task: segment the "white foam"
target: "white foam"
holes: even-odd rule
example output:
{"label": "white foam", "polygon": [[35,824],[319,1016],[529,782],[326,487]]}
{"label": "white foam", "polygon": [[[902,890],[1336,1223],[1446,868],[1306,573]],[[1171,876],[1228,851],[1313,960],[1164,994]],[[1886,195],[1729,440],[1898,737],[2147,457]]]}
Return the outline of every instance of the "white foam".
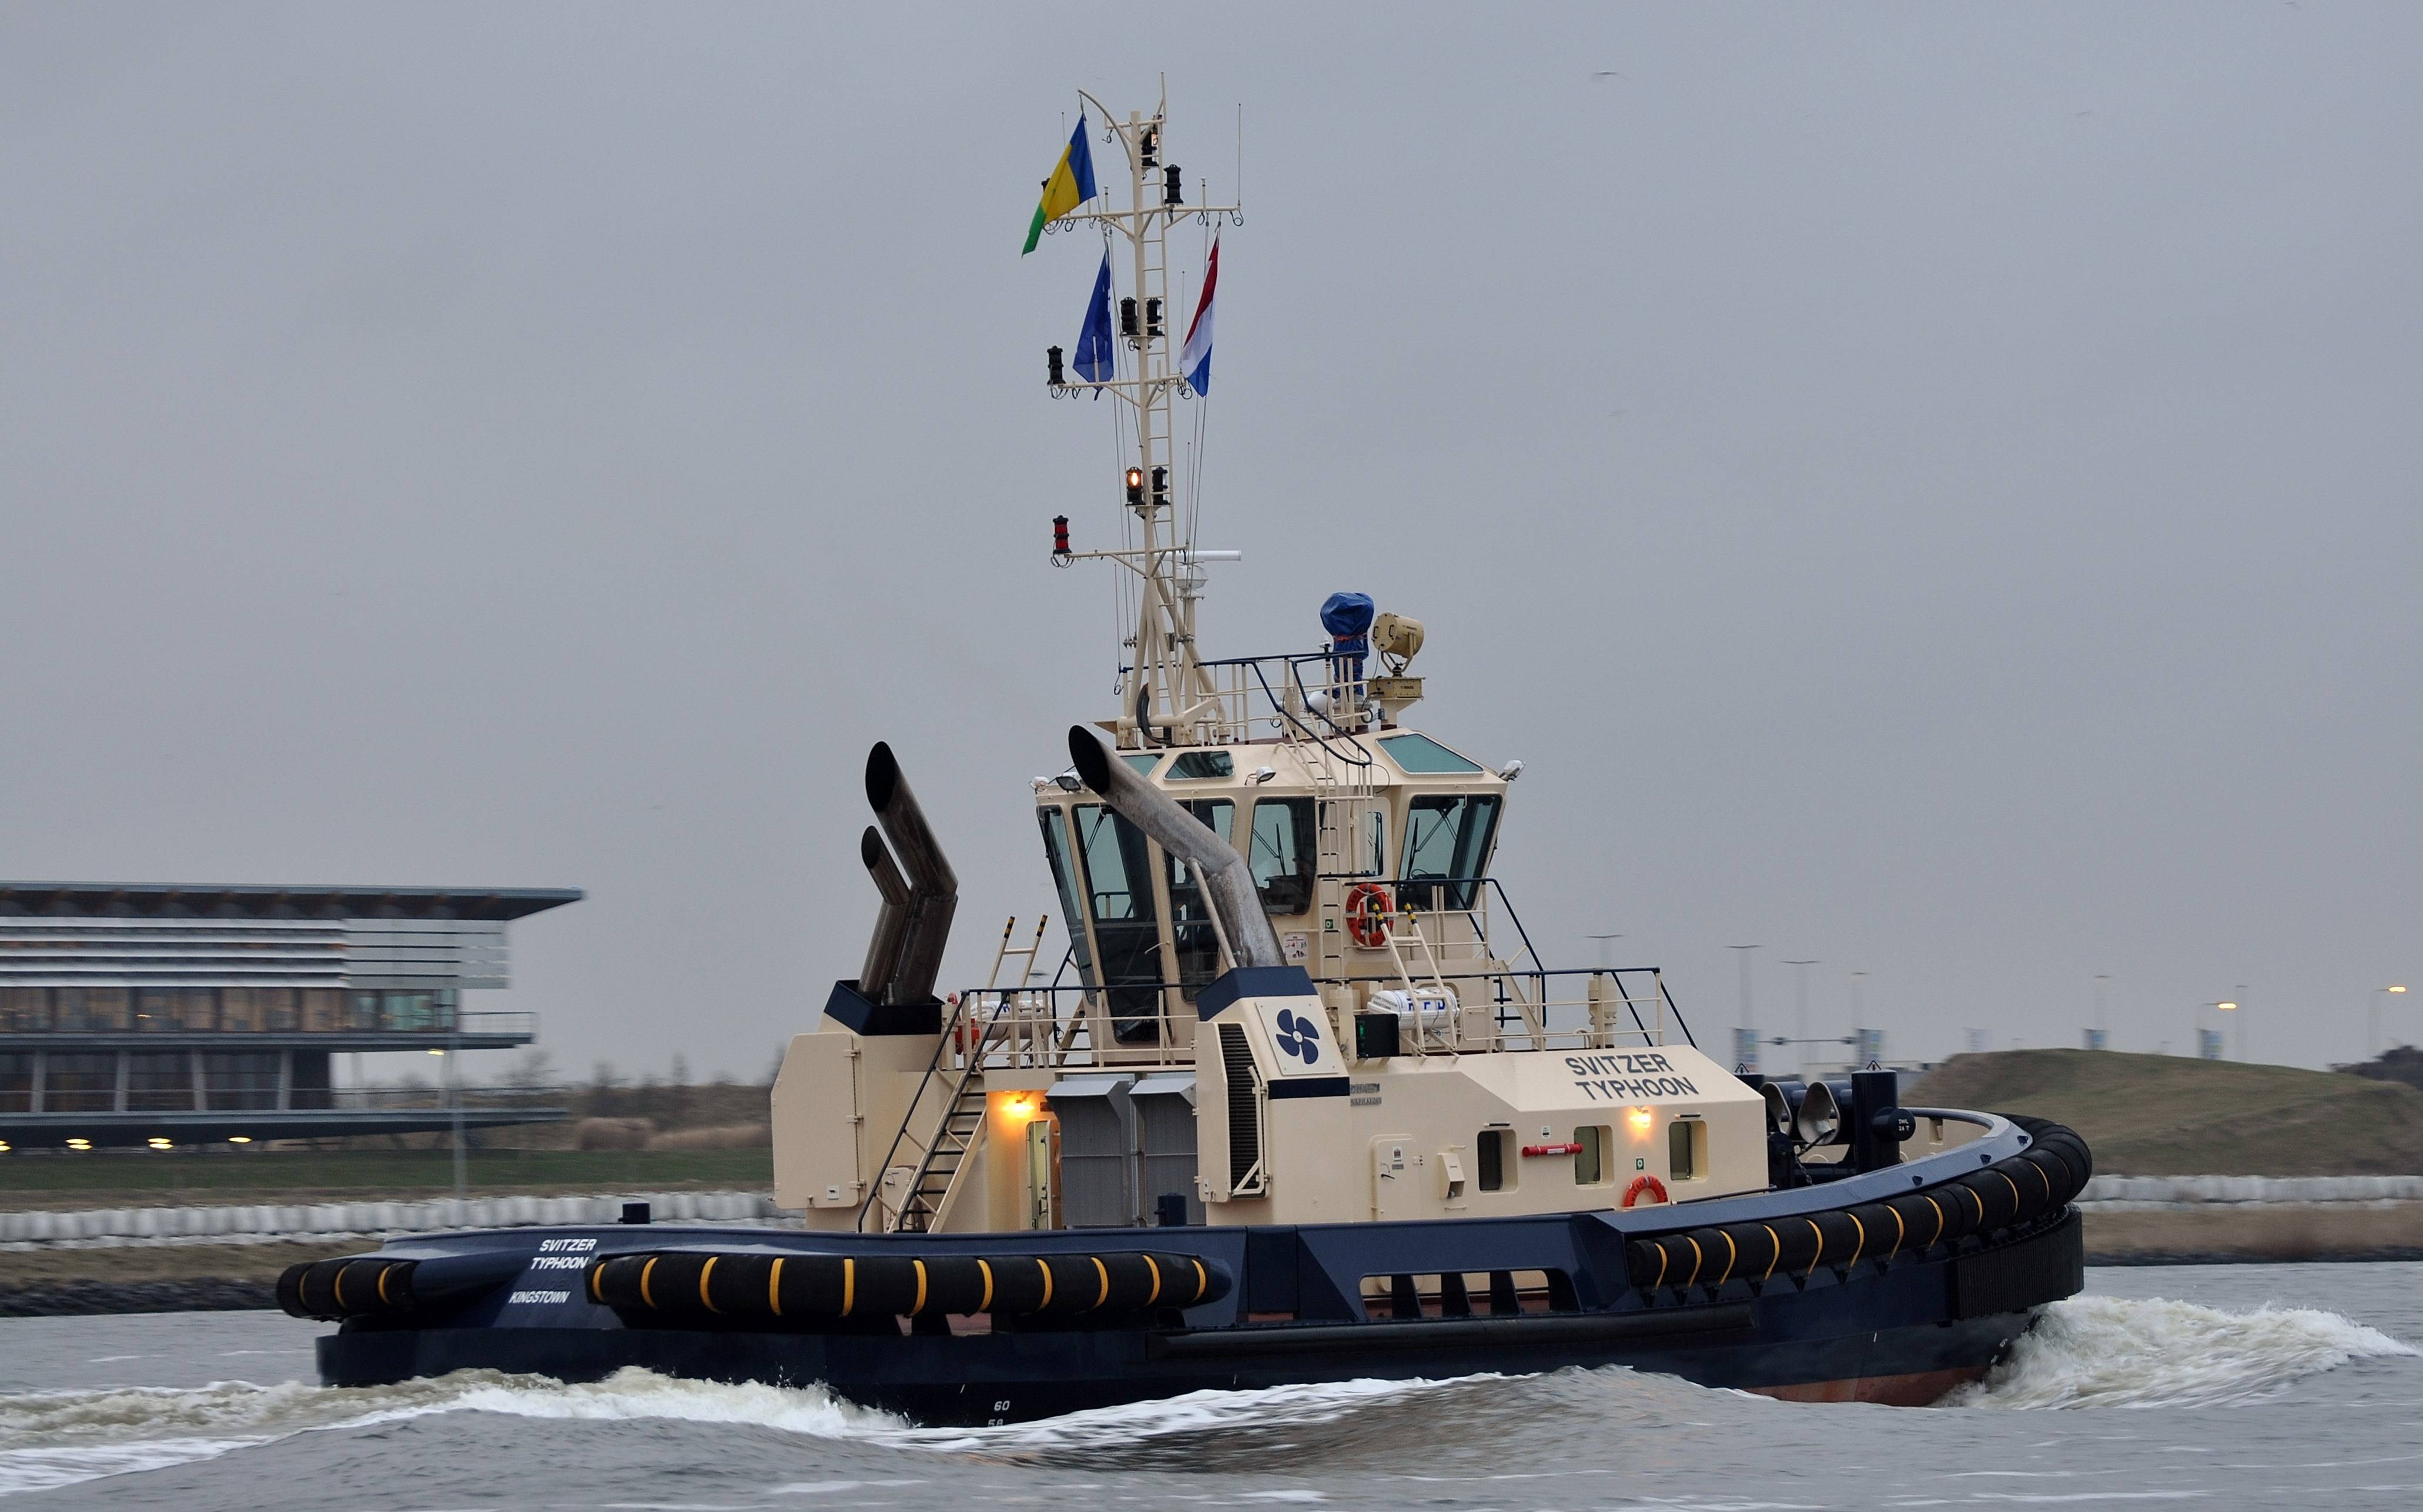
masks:
{"label": "white foam", "polygon": [[2320,1310],[2264,1307],[2249,1312],[2230,1312],[2180,1301],[2081,1297],[2051,1305],[1986,1381],[1956,1392],[1945,1406],[1989,1408],[2165,1407],[2216,1405],[2264,1396],[2296,1380],[2362,1358],[2416,1354],[2415,1347],[2338,1314]]}

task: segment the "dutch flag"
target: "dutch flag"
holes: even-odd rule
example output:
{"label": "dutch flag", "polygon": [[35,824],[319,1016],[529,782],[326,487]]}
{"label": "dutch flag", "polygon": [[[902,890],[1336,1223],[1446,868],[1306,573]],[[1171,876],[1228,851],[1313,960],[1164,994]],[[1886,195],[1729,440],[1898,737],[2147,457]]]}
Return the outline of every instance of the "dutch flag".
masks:
{"label": "dutch flag", "polygon": [[1219,256],[1219,241],[1215,238],[1200,299],[1181,352],[1180,366],[1187,384],[1198,394],[1208,394],[1213,333],[1213,305]]}

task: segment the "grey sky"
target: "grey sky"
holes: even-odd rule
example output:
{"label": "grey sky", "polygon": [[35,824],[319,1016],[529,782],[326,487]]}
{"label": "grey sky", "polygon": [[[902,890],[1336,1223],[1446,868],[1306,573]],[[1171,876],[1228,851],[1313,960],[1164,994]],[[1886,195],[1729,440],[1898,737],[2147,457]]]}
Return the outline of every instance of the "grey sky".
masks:
{"label": "grey sky", "polygon": [[560,1063],[759,1071],[858,961],[875,899],[854,858],[864,747],[894,741],[964,879],[952,979],[980,978],[1004,915],[1053,908],[1023,784],[1058,765],[1062,728],[1112,711],[1111,579],[1045,565],[1052,514],[1098,545],[1117,521],[1108,413],[1046,399],[1040,349],[1072,341],[1096,257],[1083,237],[1016,249],[1081,85],[1124,109],[1170,75],[1173,159],[1231,190],[1242,102],[1246,224],[1227,233],[1202,544],[1246,549],[1205,612],[1214,655],[1308,646],[1322,594],[1355,587],[1429,625],[1427,728],[1487,759],[1525,758],[1499,867],[1536,939],[1580,965],[1610,930],[1625,961],[1662,963],[1697,1026],[1734,1018],[1732,944],[1756,940],[1762,1027],[1789,1022],[1789,957],[1812,957],[1816,1023],[1844,1031],[1851,969],[1897,1054],[1944,1055],[1984,1027],[2002,1043],[2073,1043],[2102,971],[2120,1048],[2189,1047],[2194,1008],[2245,985],[2257,1056],[2316,1064],[2361,1053],[2368,988],[2419,975],[2423,357],[2423,9],[2304,6],[955,8],[24,6],[0,8],[0,874],[27,877],[579,885],[591,900],[516,928],[516,1005],[540,1009]]}

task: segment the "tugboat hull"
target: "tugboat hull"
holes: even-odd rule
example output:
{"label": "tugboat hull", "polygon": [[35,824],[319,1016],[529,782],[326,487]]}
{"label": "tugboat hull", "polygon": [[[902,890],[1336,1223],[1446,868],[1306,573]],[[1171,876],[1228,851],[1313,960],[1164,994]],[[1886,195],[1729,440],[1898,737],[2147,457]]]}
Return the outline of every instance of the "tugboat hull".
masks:
{"label": "tugboat hull", "polygon": [[[1730,1278],[1716,1286],[1565,1300],[1596,1304],[1497,1316],[1390,1318],[1341,1323],[1239,1321],[1192,1328],[1166,1314],[1124,1327],[1023,1327],[959,1333],[883,1319],[864,1331],[794,1331],[708,1317],[703,1326],[623,1326],[610,1313],[586,1327],[425,1326],[358,1316],[318,1345],[321,1375],[331,1385],[372,1385],[477,1368],[591,1381],[632,1366],[684,1378],[823,1387],[850,1401],[939,1426],[1021,1421],[1206,1390],[1242,1390],[1356,1378],[1406,1379],[1618,1365],[1797,1400],[1925,1403],[1985,1373],[2029,1326],[2035,1306],[2074,1294],[2083,1282],[2078,1214],[2067,1208],[2019,1230],[1796,1277]],[[684,1231],[686,1246],[763,1244],[762,1232]],[[581,1231],[549,1231],[557,1245],[581,1245]]]}

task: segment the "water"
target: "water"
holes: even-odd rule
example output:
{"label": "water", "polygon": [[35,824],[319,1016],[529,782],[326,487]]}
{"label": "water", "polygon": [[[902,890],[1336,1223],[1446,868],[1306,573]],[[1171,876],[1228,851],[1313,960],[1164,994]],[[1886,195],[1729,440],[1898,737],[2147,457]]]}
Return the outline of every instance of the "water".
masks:
{"label": "water", "polygon": [[1618,1370],[1215,1393],[990,1430],[924,1430],[803,1391],[694,1384],[633,1373],[589,1387],[482,1374],[355,1393],[309,1386],[312,1325],[261,1313],[0,1321],[0,1490],[8,1510],[92,1505],[236,1512],[273,1509],[645,1508],[685,1512],[1054,1505],[1269,1508],[1282,1504],[1561,1512],[1595,1507],[1754,1512],[1806,1508],[2096,1507],[2174,1502],[2218,1508],[2318,1502],[2336,1510],[2423,1504],[2423,1443],[2412,1436],[2422,1391],[2423,1265],[2191,1267],[2090,1271],[2089,1295],[2057,1306],[1998,1377],[1939,1409],[1788,1404]]}

